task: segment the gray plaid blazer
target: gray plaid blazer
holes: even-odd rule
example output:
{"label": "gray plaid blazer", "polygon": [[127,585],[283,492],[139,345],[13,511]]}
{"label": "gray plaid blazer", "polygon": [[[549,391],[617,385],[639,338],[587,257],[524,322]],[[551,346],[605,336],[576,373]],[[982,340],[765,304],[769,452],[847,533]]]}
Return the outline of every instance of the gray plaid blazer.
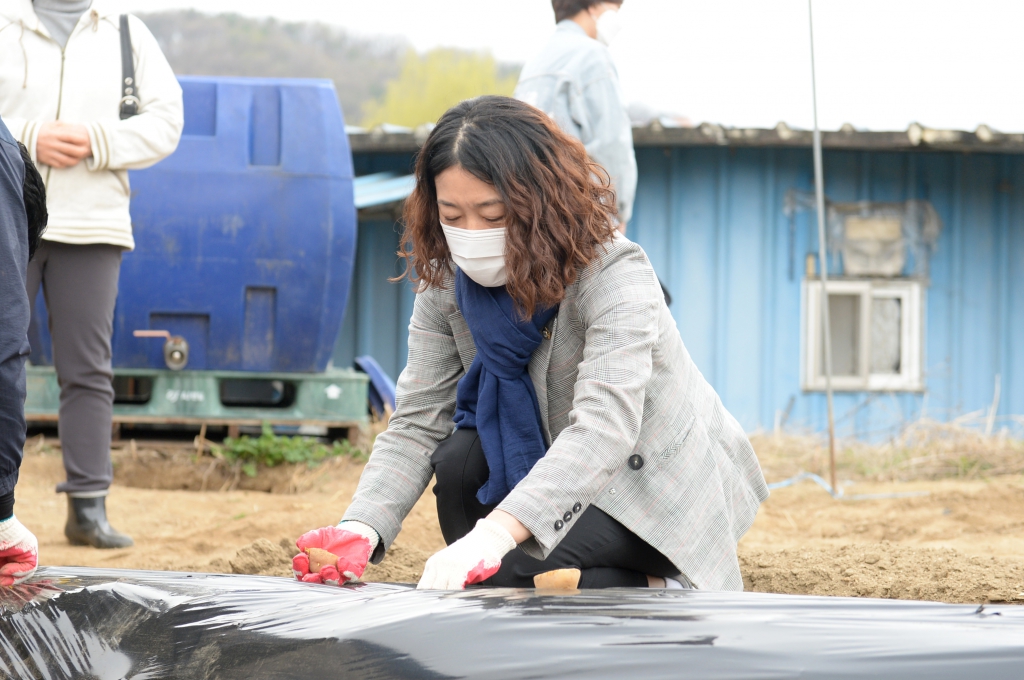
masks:
{"label": "gray plaid blazer", "polygon": [[[528,367],[539,401],[548,452],[500,505],[534,534],[519,548],[543,560],[573,526],[564,520],[595,504],[663,553],[700,589],[743,590],[735,547],[769,494],[757,458],[739,423],[728,412],[688,355],[644,250],[624,238],[616,238],[569,288]],[[475,357],[475,347],[450,283],[445,288],[430,288],[418,294],[410,324],[408,364],[397,383],[397,407],[386,432],[378,436],[345,519],[362,521],[378,530],[383,542],[372,559],[378,562],[401,529],[402,522],[431,480],[430,457],[438,444],[452,433],[457,383]]]}

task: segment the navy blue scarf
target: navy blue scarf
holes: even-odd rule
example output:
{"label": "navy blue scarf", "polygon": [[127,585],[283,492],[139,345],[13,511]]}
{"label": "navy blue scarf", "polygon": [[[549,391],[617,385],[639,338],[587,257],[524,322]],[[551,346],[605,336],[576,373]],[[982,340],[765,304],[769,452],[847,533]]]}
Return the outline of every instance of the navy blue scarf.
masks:
{"label": "navy blue scarf", "polygon": [[486,287],[479,285],[459,270],[456,275],[456,299],[478,351],[466,375],[458,382],[455,421],[457,428],[477,428],[490,473],[487,481],[477,493],[477,500],[486,505],[497,505],[527,475],[534,465],[546,452],[537,397],[528,370],[530,358],[542,341],[541,330],[554,315],[558,307],[538,311],[531,320],[522,320],[515,310],[515,303],[504,287]]}

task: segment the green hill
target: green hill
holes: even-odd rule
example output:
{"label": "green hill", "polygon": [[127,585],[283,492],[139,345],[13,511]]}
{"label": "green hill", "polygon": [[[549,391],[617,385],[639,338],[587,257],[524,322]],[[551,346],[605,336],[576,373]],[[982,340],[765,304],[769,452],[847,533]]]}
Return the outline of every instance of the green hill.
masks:
{"label": "green hill", "polygon": [[334,81],[348,124],[359,123],[365,103],[383,96],[388,82],[398,76],[410,46],[404,39],[393,37],[356,37],[336,27],[315,23],[286,23],[271,19],[253,19],[234,14],[208,15],[193,11],[174,11],[140,15],[156,37],[175,72],[182,75],[219,75],[261,77],[305,77],[328,78]]}

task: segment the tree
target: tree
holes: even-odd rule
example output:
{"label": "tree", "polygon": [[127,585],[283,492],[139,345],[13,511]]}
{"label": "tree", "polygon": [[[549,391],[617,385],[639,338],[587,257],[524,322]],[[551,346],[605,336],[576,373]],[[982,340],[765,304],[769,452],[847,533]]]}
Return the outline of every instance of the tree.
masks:
{"label": "tree", "polygon": [[175,72],[180,75],[201,75],[288,78],[329,78],[333,80],[347,123],[357,122],[366,103],[383,96],[386,84],[400,74],[409,44],[404,38],[354,36],[336,27],[317,23],[298,23],[280,22],[273,19],[253,19],[233,14],[209,15],[189,10],[141,15],[156,38]]}
{"label": "tree", "polygon": [[399,76],[387,84],[383,98],[364,104],[362,125],[369,127],[384,123],[414,127],[424,123],[433,123],[450,107],[463,100],[487,94],[511,95],[517,82],[517,74],[501,67],[490,54],[444,48],[436,48],[421,56],[411,49],[406,56]]}

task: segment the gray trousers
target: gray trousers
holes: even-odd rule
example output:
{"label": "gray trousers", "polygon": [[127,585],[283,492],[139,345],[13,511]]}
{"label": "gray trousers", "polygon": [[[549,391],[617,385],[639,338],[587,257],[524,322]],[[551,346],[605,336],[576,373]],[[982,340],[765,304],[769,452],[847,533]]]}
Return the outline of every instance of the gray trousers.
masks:
{"label": "gray trousers", "polygon": [[106,244],[74,245],[44,241],[28,268],[27,289],[30,301],[34,301],[42,284],[53,346],[53,357],[60,387],[59,432],[67,480],[56,487],[58,492],[87,494],[106,491],[113,478],[110,453],[113,398],[111,351],[113,314],[117,295],[119,272],[123,248]]}

